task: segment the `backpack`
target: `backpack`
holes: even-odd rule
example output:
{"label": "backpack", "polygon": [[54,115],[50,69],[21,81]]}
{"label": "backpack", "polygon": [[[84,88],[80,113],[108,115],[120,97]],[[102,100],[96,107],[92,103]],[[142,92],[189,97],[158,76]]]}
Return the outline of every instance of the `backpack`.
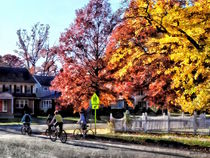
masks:
{"label": "backpack", "polygon": [[29,116],[28,113],[25,117],[25,122],[30,122],[31,121]]}

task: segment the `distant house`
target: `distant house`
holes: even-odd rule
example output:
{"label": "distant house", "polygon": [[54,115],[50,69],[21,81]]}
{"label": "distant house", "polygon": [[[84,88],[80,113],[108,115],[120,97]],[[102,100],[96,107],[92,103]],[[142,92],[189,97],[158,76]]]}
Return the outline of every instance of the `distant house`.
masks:
{"label": "distant house", "polygon": [[147,101],[144,99],[145,97],[144,91],[140,90],[138,91],[133,95],[134,97],[134,106],[135,108],[133,109],[133,113],[138,114],[142,114],[140,113],[145,112],[145,110],[147,110],[149,106]]}
{"label": "distant house", "polygon": [[22,115],[25,109],[26,110],[30,110],[31,114],[35,114],[35,101],[36,97],[35,92],[35,86],[36,82],[32,76],[26,68],[18,68],[4,67],[0,67],[0,117],[14,117],[14,115]]}
{"label": "distant house", "polygon": [[142,90],[138,90],[140,91],[136,91],[130,99],[132,101],[134,108],[129,107],[125,100],[126,99],[119,98],[116,103],[111,104],[111,111],[113,115],[113,117],[120,118],[124,117],[123,116],[123,112],[124,114],[125,110],[129,110],[132,114],[141,114],[141,113],[146,111],[148,108],[148,102],[144,100],[145,96],[145,95]]}
{"label": "distant house", "polygon": [[39,109],[40,113],[46,113],[48,109],[55,109],[55,103],[56,99],[60,96],[60,93],[56,91],[53,91],[49,89],[51,85],[51,83],[54,78],[54,76],[42,76],[34,75],[34,79],[36,80],[35,90],[36,88],[36,95],[39,100],[38,106],[39,104]]}

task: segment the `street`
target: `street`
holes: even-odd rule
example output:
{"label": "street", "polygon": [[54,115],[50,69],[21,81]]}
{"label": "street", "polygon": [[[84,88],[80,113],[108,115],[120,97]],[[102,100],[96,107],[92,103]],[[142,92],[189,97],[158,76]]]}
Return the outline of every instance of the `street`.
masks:
{"label": "street", "polygon": [[45,136],[37,134],[33,134],[32,136],[24,136],[19,133],[21,132],[14,132],[0,131],[0,157],[3,158],[14,157],[20,158],[24,157],[29,158],[27,157],[34,158],[66,158],[70,157],[71,158],[88,158],[86,157],[96,158],[100,157],[107,158],[116,158],[114,157],[121,158],[163,158],[186,157],[184,158],[191,157],[200,157],[198,158],[210,157],[210,154],[193,152],[189,151],[183,151],[179,150],[155,147],[151,147],[139,145],[126,144],[107,142],[97,141],[79,140],[75,140],[72,138],[68,138],[68,142],[64,144],[59,141],[53,142]]}

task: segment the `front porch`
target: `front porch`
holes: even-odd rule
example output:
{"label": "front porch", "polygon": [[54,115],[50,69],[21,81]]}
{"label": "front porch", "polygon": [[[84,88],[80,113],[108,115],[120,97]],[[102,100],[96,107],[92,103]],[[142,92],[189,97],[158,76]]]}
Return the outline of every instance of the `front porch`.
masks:
{"label": "front porch", "polygon": [[14,108],[13,104],[14,100],[12,95],[10,93],[4,92],[5,93],[0,93],[0,118],[14,118]]}

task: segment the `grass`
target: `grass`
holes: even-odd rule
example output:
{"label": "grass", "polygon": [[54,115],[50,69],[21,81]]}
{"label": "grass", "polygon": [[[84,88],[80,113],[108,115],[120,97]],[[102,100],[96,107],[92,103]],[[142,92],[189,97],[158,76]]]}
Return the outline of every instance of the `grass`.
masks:
{"label": "grass", "polygon": [[[0,126],[4,126],[17,125],[22,125],[22,123],[20,122],[3,122],[5,123],[0,123]],[[32,122],[31,125],[38,125],[38,123],[34,122]]]}
{"label": "grass", "polygon": [[[64,121],[73,121],[74,122],[79,120],[79,117],[64,117],[64,119],[63,117]],[[47,118],[47,116],[37,116],[37,119],[46,120]]]}
{"label": "grass", "polygon": [[0,119],[0,125],[17,125],[21,124],[21,118],[13,118],[9,119]]}
{"label": "grass", "polygon": [[68,121],[74,121],[75,122],[79,120],[79,117],[64,117],[64,122],[65,120]]}
{"label": "grass", "polygon": [[[13,118],[9,119],[0,119],[0,125],[16,125],[20,124],[21,118]],[[37,116],[37,118],[32,118],[32,124],[45,124],[47,119],[47,116]],[[64,118],[64,123],[76,123],[79,119],[79,117],[64,117],[63,120]],[[106,118],[104,118],[102,116],[102,120],[97,120],[97,123],[105,123],[108,121],[104,119]],[[94,119],[88,119],[93,123],[94,123]]]}
{"label": "grass", "polygon": [[37,116],[37,119],[42,119],[46,120],[47,118],[47,116]]}
{"label": "grass", "polygon": [[210,148],[210,137],[208,136],[191,136],[187,135],[183,136],[170,134],[135,134],[117,133],[115,134],[100,134],[98,135],[103,137],[110,138],[115,138],[125,140],[130,142],[141,143],[139,144],[149,143],[153,143],[169,145],[179,145],[196,146]]}
{"label": "grass", "polygon": [[[11,118],[9,119],[0,119],[0,125],[6,125],[4,126],[9,125],[22,125],[21,120],[21,118]],[[36,121],[38,120],[34,120],[32,117],[32,123],[30,124],[35,125],[39,124],[40,123]],[[39,120],[42,118],[37,119]]]}
{"label": "grass", "polygon": [[2,123],[1,121],[0,125],[2,126],[3,125],[20,125],[22,123],[18,122],[4,122]]}
{"label": "grass", "polygon": [[[97,131],[96,138],[106,140],[118,141],[128,143],[132,143],[146,145],[155,145],[167,147],[180,148],[184,148],[196,150],[200,150],[210,152],[210,136],[205,136],[195,135],[197,136],[182,134],[159,134],[131,133],[110,133],[110,129],[97,129]],[[73,133],[73,130],[67,130],[67,133]],[[94,127],[93,130],[94,132]]]}
{"label": "grass", "polygon": [[210,118],[210,114],[206,114],[206,118]]}

